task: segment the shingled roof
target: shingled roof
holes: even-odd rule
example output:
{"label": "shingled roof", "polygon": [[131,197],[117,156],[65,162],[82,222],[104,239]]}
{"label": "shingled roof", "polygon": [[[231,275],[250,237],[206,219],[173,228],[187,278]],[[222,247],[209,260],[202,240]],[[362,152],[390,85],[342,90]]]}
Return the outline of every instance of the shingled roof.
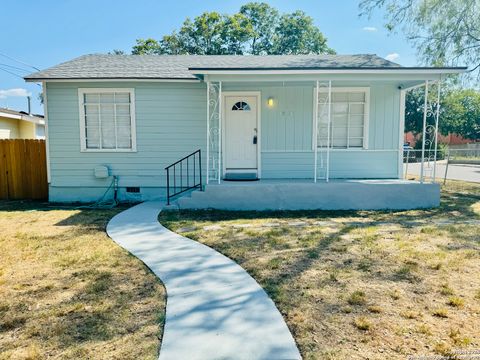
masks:
{"label": "shingled roof", "polygon": [[39,72],[34,73],[25,77],[27,81],[58,79],[175,79],[196,80],[195,71],[202,69],[226,69],[265,70],[318,69],[374,69],[399,68],[400,65],[371,54],[349,55],[300,55],[256,56],[214,55],[205,56],[199,55],[114,55],[97,54],[82,56]]}

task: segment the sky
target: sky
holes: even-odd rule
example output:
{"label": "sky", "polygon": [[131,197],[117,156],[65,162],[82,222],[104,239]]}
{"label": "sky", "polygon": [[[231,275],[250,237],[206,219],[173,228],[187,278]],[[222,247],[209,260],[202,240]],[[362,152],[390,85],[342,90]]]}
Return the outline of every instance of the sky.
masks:
{"label": "sky", "polygon": [[[134,1],[118,0],[0,0],[0,10],[3,16],[0,34],[0,107],[26,111],[27,107],[26,95],[32,96],[32,112],[42,114],[43,108],[38,99],[38,95],[41,91],[41,85],[26,82],[20,77],[36,70],[32,67],[44,69],[85,54],[106,53],[114,49],[120,49],[129,52],[137,39],[150,37],[158,39],[180,27],[186,17],[192,18],[206,11],[214,11],[231,14],[237,12],[241,5],[249,1],[215,0],[138,0]],[[359,17],[358,0],[263,0],[283,13],[302,10],[314,19],[315,23],[328,39],[328,45],[341,54],[373,53],[406,66],[418,65],[414,50],[401,34],[390,35],[384,27],[383,14],[380,10],[371,19]]]}

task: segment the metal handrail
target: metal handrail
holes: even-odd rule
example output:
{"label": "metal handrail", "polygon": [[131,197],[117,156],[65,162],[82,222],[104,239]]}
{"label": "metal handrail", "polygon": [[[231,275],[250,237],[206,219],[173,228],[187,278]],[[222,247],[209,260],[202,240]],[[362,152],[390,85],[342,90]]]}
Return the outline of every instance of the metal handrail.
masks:
{"label": "metal handrail", "polygon": [[[165,169],[167,173],[167,204],[170,205],[170,200],[176,196],[192,189],[198,188],[202,189],[202,180],[201,157],[201,150],[199,149],[194,152],[186,156],[166,167]],[[171,186],[171,181],[172,169],[173,171],[173,186]],[[180,176],[180,183],[177,187],[177,177]],[[184,187],[184,177],[186,177],[186,184]],[[193,173],[191,165],[193,161]],[[185,167],[186,174],[183,172]],[[179,171],[176,170],[179,166]]]}

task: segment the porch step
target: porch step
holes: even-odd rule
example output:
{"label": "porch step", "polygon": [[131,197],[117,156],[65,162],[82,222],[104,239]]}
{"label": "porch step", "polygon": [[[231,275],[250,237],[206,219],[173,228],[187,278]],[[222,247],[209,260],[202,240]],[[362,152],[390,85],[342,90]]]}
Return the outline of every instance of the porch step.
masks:
{"label": "porch step", "polygon": [[255,181],[259,180],[256,172],[245,172],[241,173],[231,172],[226,172],[224,180],[227,181]]}
{"label": "porch step", "polygon": [[198,191],[192,192],[190,197],[179,198],[176,203],[180,209],[203,209],[238,210],[311,210],[315,209],[328,210],[404,209],[427,208],[439,205],[439,184],[421,184],[417,182],[394,180],[358,180],[322,182],[317,183],[296,181],[284,182],[260,180],[255,182],[225,182],[221,184],[207,185],[204,192]]}

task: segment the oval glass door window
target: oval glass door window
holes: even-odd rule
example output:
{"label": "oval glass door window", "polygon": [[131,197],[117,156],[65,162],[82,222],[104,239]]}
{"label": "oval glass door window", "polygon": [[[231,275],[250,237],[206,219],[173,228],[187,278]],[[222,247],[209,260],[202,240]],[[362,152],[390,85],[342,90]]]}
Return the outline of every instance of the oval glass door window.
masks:
{"label": "oval glass door window", "polygon": [[251,109],[249,104],[245,102],[241,101],[236,103],[235,103],[232,108],[232,111],[250,111]]}

